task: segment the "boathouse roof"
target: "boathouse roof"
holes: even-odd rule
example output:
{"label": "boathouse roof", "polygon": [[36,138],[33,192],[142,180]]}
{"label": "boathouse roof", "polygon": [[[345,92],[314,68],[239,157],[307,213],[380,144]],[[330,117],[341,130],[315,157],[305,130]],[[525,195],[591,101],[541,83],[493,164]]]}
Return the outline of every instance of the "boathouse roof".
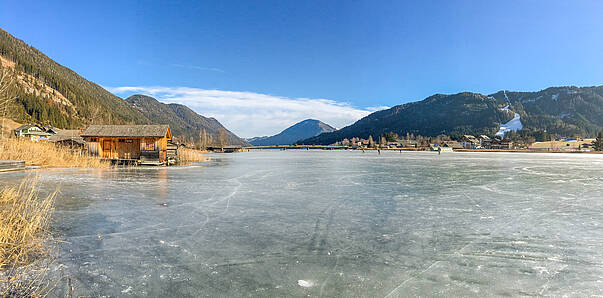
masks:
{"label": "boathouse roof", "polygon": [[66,141],[70,142],[72,141],[79,144],[84,144],[85,142],[81,136],[80,133],[82,132],[79,130],[59,130],[56,134],[49,137],[49,141],[54,142],[66,142]]}
{"label": "boathouse roof", "polygon": [[82,133],[81,137],[165,137],[169,131],[169,125],[91,125]]}

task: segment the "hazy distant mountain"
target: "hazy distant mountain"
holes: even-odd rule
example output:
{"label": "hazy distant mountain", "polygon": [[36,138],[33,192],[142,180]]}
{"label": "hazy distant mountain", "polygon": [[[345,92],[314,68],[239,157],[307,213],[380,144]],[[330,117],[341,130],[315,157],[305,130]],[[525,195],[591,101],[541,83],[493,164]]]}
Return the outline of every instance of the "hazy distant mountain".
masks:
{"label": "hazy distant mountain", "polygon": [[393,132],[403,136],[408,133],[425,136],[436,136],[442,134],[453,135],[471,134],[476,135],[483,134],[493,136],[497,134],[501,128],[501,124],[505,127],[513,126],[522,128],[524,133],[539,134],[556,134],[562,136],[578,135],[583,136],[593,136],[599,131],[603,131],[603,86],[596,87],[553,87],[537,92],[515,92],[501,91],[489,96],[476,93],[465,92],[452,95],[437,94],[420,101],[396,106],[389,109],[375,112],[340,130],[298,141],[305,144],[331,144],[345,138],[359,137],[366,138],[371,135],[375,138],[387,132]]}
{"label": "hazy distant mountain", "polygon": [[183,105],[179,104],[165,104],[158,101],[153,97],[142,95],[132,95],[125,100],[135,107],[139,111],[149,119],[153,119],[153,122],[159,124],[169,124],[173,134],[174,135],[197,139],[201,129],[205,129],[207,133],[211,135],[214,141],[218,139],[218,133],[220,129],[225,129],[228,135],[229,145],[236,145],[249,146],[248,142],[240,138],[225,128],[214,118],[208,118],[200,115]]}
{"label": "hazy distant mountain", "polygon": [[255,142],[259,142],[266,139],[270,138],[270,136],[264,136],[260,137],[256,137],[248,138],[245,140],[252,144]]}
{"label": "hazy distant mountain", "polygon": [[322,133],[335,131],[336,129],[327,124],[318,120],[311,119],[307,119],[291,126],[274,136],[257,137],[248,139],[248,142],[255,146],[280,145],[290,145],[300,140],[319,135]]}

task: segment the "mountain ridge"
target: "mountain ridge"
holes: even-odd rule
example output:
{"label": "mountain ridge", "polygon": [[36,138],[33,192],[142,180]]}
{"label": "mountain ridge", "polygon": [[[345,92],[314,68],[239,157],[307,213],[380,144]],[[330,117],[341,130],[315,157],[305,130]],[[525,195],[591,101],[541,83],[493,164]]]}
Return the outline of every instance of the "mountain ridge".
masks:
{"label": "mountain ridge", "polygon": [[194,139],[198,138],[201,130],[205,130],[206,133],[210,135],[213,140],[218,140],[220,129],[224,129],[228,138],[228,144],[232,145],[249,146],[248,142],[238,137],[227,129],[215,119],[202,116],[192,110],[184,105],[173,103],[165,104],[150,96],[139,94],[135,94],[124,100],[135,107],[144,115],[148,118],[153,120],[159,124],[169,124],[173,134],[185,137],[185,138]]}
{"label": "mountain ridge", "polygon": [[[107,120],[113,124],[151,124],[152,122],[132,108],[122,99],[110,93],[97,84],[85,79],[72,70],[56,62],[37,49],[29,45],[0,28],[0,55],[2,59],[2,69],[11,73],[14,78],[14,85],[11,91],[15,93],[16,99],[12,107],[14,112],[11,116],[23,121],[36,121],[49,123],[62,128],[76,128],[91,124],[98,124]],[[53,100],[57,97],[68,99],[63,101]]]}
{"label": "mountain ridge", "polygon": [[288,127],[278,134],[271,136],[257,137],[248,139],[248,142],[255,146],[284,145],[290,145],[300,140],[326,132],[330,132],[335,131],[335,128],[319,120],[313,119],[306,119]]}
{"label": "mountain ridge", "polygon": [[432,137],[442,134],[454,136],[466,134],[494,136],[500,130],[501,125],[513,120],[516,113],[521,121],[521,133],[534,135],[551,134],[563,136],[579,135],[584,136],[593,136],[599,131],[603,131],[603,86],[593,86],[585,87],[565,86],[563,87],[551,87],[535,92],[500,91],[489,95],[470,92],[463,92],[455,94],[436,94],[419,101],[402,104],[388,109],[375,112],[340,130],[299,141],[300,144],[331,144],[342,139],[355,137],[368,138],[369,135],[375,137],[391,132],[401,135],[411,134]]}
{"label": "mountain ridge", "polygon": [[0,71],[6,74],[6,83],[10,85],[6,97],[14,98],[7,110],[9,118],[22,122],[35,122],[43,124],[49,124],[62,129],[82,129],[91,124],[170,124],[174,135],[198,142],[200,129],[204,129],[216,141],[220,129],[226,130],[228,144],[248,146],[249,144],[226,129],[215,119],[201,116],[185,106],[177,104],[164,104],[156,101],[148,106],[167,114],[156,113],[137,107],[126,100],[114,95],[97,84],[82,77],[74,71],[58,63],[40,51],[0,28]]}

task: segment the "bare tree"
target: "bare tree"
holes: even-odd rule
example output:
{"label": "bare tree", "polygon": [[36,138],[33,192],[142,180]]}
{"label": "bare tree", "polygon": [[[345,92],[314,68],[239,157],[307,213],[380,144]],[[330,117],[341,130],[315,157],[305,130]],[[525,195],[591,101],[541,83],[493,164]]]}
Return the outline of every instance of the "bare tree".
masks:
{"label": "bare tree", "polygon": [[207,137],[206,142],[207,146],[214,145],[213,136],[209,133],[207,133]]}
{"label": "bare tree", "polygon": [[219,144],[222,148],[225,147],[228,143],[228,135],[225,129],[224,128],[220,128],[218,132],[218,140]]}
{"label": "bare tree", "polygon": [[368,147],[371,148],[375,147],[375,143],[372,137],[372,135],[369,135],[368,143]]}
{"label": "bare tree", "polygon": [[8,68],[0,67],[0,109],[2,109],[2,124],[0,127],[0,137],[4,138],[5,123],[5,119],[7,115],[7,111],[8,107],[16,98],[16,97],[11,88],[15,82],[15,77]]}
{"label": "bare tree", "polygon": [[208,141],[208,135],[206,130],[202,128],[199,131],[199,149],[204,150],[206,149],[209,144]]}

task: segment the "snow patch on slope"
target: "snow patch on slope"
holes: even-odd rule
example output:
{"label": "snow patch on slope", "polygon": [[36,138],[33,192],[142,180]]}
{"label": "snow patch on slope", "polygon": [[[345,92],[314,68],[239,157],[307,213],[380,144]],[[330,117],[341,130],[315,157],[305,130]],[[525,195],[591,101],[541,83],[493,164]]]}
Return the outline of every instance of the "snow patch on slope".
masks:
{"label": "snow patch on slope", "polygon": [[516,131],[520,130],[524,127],[523,126],[520,119],[520,115],[516,112],[513,119],[506,123],[502,124],[501,125],[499,130],[496,134],[496,136],[499,136],[504,138],[505,134],[510,131]]}
{"label": "snow patch on slope", "polygon": [[510,103],[510,101],[507,95],[505,90],[503,90],[503,93],[506,100],[509,105]]}
{"label": "snow patch on slope", "polygon": [[[506,123],[500,125],[500,129],[495,135],[504,138],[505,134],[510,131],[517,131],[522,129],[523,128],[523,124],[521,122],[520,116],[518,113],[514,113],[514,118],[509,121]],[[508,97],[507,96],[505,91],[503,91],[503,93],[508,104],[502,109],[505,111],[509,111],[510,105],[510,101]]]}

